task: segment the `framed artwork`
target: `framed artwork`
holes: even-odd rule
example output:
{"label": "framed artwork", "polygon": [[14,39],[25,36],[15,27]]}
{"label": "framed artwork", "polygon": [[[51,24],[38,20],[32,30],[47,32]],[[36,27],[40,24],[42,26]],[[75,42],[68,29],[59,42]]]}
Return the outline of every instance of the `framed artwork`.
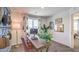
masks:
{"label": "framed artwork", "polygon": [[55,19],[55,31],[58,32],[64,32],[64,24],[62,22],[62,18],[59,18]]}
{"label": "framed artwork", "polygon": [[55,31],[58,32],[64,32],[64,24],[56,24],[55,27]]}
{"label": "framed artwork", "polygon": [[55,20],[55,24],[61,24],[62,22],[62,18],[58,18]]}

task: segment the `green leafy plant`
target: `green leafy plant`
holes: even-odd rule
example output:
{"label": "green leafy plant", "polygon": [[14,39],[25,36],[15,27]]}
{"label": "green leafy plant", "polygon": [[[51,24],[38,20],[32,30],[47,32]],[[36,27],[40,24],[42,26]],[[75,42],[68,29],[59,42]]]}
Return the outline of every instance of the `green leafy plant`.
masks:
{"label": "green leafy plant", "polygon": [[49,31],[48,31],[50,27],[45,25],[45,23],[42,27],[41,25],[41,28],[38,34],[39,38],[44,39],[46,41],[51,41],[52,35]]}
{"label": "green leafy plant", "polygon": [[45,33],[49,31],[47,30],[51,27],[50,26],[46,26],[45,23],[42,27],[41,25],[41,31],[42,29],[44,33],[45,31]]}

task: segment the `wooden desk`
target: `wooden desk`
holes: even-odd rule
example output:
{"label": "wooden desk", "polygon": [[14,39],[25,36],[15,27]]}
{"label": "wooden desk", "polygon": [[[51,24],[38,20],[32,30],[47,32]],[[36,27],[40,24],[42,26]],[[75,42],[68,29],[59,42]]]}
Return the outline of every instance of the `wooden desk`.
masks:
{"label": "wooden desk", "polygon": [[29,39],[29,40],[32,44],[36,50],[37,51],[41,51],[41,53],[43,49],[46,48],[46,53],[48,50],[49,46],[46,45],[48,44],[44,41],[36,39],[38,40],[35,40]]}

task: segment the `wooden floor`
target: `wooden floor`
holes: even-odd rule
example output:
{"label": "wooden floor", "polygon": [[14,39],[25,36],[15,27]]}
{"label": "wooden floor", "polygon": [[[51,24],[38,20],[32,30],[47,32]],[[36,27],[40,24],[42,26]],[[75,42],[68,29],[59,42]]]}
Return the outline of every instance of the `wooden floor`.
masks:
{"label": "wooden floor", "polygon": [[[48,52],[78,52],[79,50],[79,49],[76,50],[68,47],[66,46],[53,41],[50,47],[49,48]],[[17,48],[14,47],[14,45],[11,49],[11,52],[25,52],[23,46],[24,45],[21,45]],[[37,51],[32,51],[32,50],[29,52],[35,52]],[[45,50],[44,51],[45,53]],[[28,52],[28,51],[27,50],[27,52]]]}

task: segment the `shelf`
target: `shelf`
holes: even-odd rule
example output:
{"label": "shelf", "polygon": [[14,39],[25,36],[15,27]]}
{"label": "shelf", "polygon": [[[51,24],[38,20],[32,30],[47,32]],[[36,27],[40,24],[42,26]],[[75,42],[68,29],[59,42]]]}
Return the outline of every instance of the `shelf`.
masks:
{"label": "shelf", "polygon": [[4,26],[2,25],[1,24],[0,28],[11,28],[11,25]]}
{"label": "shelf", "polygon": [[9,27],[0,27],[1,28],[11,28]]}

